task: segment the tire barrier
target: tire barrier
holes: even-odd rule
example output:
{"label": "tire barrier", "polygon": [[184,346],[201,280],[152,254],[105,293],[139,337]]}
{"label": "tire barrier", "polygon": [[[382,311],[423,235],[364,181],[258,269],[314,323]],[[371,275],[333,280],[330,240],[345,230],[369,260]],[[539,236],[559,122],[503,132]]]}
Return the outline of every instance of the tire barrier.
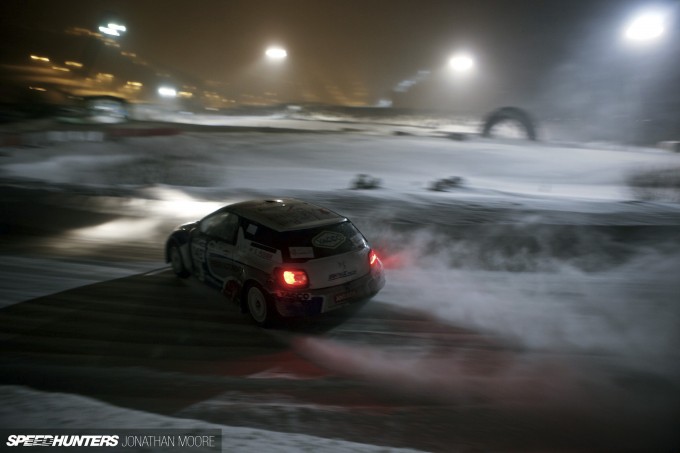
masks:
{"label": "tire barrier", "polygon": [[492,132],[494,127],[505,122],[512,122],[519,125],[524,130],[527,139],[534,141],[537,140],[537,135],[535,122],[527,112],[519,108],[513,107],[502,107],[492,112],[485,118],[483,126],[482,135],[484,137],[491,137],[493,136]]}

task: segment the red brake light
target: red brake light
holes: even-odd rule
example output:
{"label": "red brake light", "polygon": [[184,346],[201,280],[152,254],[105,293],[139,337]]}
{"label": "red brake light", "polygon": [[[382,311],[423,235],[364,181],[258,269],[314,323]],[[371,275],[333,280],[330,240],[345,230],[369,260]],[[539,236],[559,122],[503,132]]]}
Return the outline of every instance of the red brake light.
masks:
{"label": "red brake light", "polygon": [[286,287],[299,288],[304,288],[308,286],[309,282],[307,274],[304,270],[286,269],[282,269],[279,271],[280,279],[281,283]]}
{"label": "red brake light", "polygon": [[379,260],[377,254],[371,249],[368,256],[369,262],[370,265],[372,266],[376,264]]}

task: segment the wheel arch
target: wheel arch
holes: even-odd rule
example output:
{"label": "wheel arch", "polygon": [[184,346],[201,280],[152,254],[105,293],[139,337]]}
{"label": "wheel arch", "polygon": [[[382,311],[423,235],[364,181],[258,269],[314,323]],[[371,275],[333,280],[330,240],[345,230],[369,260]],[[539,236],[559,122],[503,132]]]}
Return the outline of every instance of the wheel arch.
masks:
{"label": "wheel arch", "polygon": [[[179,246],[182,252],[183,246],[187,245],[189,241],[189,234],[184,231],[176,231],[168,238],[165,244],[164,254],[166,263],[170,262],[170,248],[174,245]],[[183,258],[188,258],[186,252],[183,253]]]}

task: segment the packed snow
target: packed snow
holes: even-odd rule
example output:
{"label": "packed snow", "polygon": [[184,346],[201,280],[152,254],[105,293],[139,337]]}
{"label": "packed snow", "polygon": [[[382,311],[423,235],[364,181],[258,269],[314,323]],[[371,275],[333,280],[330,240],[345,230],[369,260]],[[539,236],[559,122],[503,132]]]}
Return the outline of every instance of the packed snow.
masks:
{"label": "packed snow", "polygon": [[[89,398],[75,395],[42,392],[16,386],[0,386],[0,417],[5,431],[20,433],[22,428],[32,427],[73,428],[73,422],[77,420],[78,430],[105,430],[114,428],[118,430],[179,430],[200,433],[206,430],[222,430],[221,445],[224,452],[262,451],[275,452],[308,451],[322,451],[332,453],[361,452],[416,452],[417,450],[368,445],[335,439],[329,439],[301,434],[286,434],[258,429],[223,426],[195,420],[162,416],[139,411],[114,407]],[[153,448],[146,446],[123,449],[134,452],[163,451],[163,448]],[[190,448],[195,452],[215,451],[215,448],[203,447]]]}
{"label": "packed snow", "polygon": [[[142,137],[98,142],[60,142],[37,148],[3,148],[0,173],[6,185],[17,187],[47,187],[49,191],[76,194],[67,201],[77,208],[81,195],[89,210],[116,216],[99,224],[62,231],[47,247],[69,249],[114,242],[160,248],[172,225],[200,218],[220,206],[254,197],[298,197],[322,204],[350,217],[380,252],[387,268],[387,285],[375,300],[396,306],[430,313],[445,322],[493,333],[527,348],[614,357],[618,365],[650,370],[677,380],[680,313],[677,304],[680,246],[673,235],[628,243],[599,227],[667,227],[676,232],[680,221],[680,206],[665,200],[639,201],[628,183],[635,174],[680,166],[680,155],[660,150],[611,146],[571,146],[538,142],[485,140],[470,134],[464,142],[409,129],[409,133],[394,134],[404,127],[360,123],[360,127],[285,118],[249,119],[231,124],[253,126],[253,131],[219,132],[187,131],[172,137]],[[111,417],[127,420],[131,413],[78,397],[47,395],[20,388],[3,388],[3,419],[15,413],[24,397],[60,400],[64,411],[53,413],[50,426],[67,425],[81,409],[93,414],[91,426]],[[385,451],[377,448],[295,435],[259,434],[252,440],[254,430],[221,427],[236,446],[279,450],[312,448],[327,451]],[[47,286],[42,293],[122,275],[119,266],[99,264],[101,271],[88,277],[74,264],[70,271],[81,276],[70,281],[57,274],[55,286]],[[128,424],[189,427],[188,422],[136,413]],[[39,292],[26,288],[22,294],[20,279],[2,295],[4,305],[35,297]],[[378,188],[359,191],[351,185],[359,173],[379,179]],[[9,266],[50,266],[50,260],[9,257]],[[443,191],[429,191],[436,180],[457,177],[462,183]],[[130,272],[149,271],[164,265],[159,258],[127,268]],[[30,426],[42,420],[27,413],[23,419]],[[287,129],[283,132],[261,131],[261,127]],[[210,122],[229,123],[229,117]]]}

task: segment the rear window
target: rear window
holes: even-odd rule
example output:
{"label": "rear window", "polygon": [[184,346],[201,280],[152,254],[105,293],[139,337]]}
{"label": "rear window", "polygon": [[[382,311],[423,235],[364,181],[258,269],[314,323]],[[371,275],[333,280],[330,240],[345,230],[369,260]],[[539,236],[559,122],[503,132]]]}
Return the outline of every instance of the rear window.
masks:
{"label": "rear window", "polygon": [[341,223],[315,228],[277,233],[263,226],[252,224],[245,224],[245,238],[258,243],[281,250],[284,262],[304,262],[308,260],[337,255],[351,251],[364,249],[367,245],[365,239],[352,223],[347,220]]}

